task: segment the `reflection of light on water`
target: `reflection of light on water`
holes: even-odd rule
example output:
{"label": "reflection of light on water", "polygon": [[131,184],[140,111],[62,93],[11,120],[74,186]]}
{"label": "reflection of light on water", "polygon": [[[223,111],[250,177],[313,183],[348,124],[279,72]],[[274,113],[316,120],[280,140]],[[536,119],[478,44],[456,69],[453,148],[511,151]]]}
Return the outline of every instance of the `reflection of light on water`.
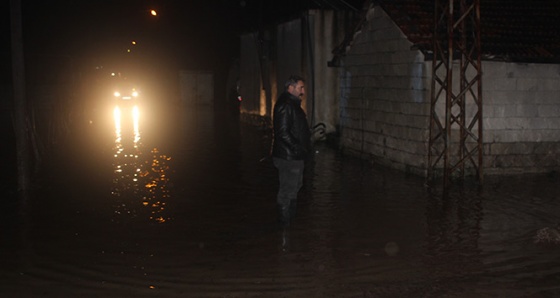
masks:
{"label": "reflection of light on water", "polygon": [[113,113],[115,125],[116,143],[120,143],[122,138],[121,118],[121,111],[119,107],[117,105],[114,109]]}
{"label": "reflection of light on water", "polygon": [[165,155],[160,154],[157,148],[154,148],[151,152],[153,157],[151,161],[151,169],[149,177],[145,184],[145,188],[148,192],[148,196],[144,197],[143,205],[151,208],[151,214],[150,219],[160,223],[166,222],[169,218],[166,218],[161,215],[166,209],[166,202],[169,197],[169,192],[166,185],[169,183],[169,179],[166,174],[169,169],[167,162],[172,158]]}
{"label": "reflection of light on water", "polygon": [[[115,215],[120,216],[137,217],[146,212],[146,217],[158,223],[164,223],[171,218],[164,216],[167,206],[167,201],[170,196],[167,187],[169,180],[166,173],[169,169],[167,163],[171,158],[162,154],[155,147],[151,152],[151,158],[143,158],[140,128],[140,112],[138,106],[134,106],[132,110],[122,109],[116,106],[113,112],[115,124],[114,171],[112,195],[116,198]],[[132,126],[132,131],[124,129]]]}
{"label": "reflection of light on water", "polygon": [[[132,119],[131,119],[133,127],[133,141],[135,148],[140,140],[140,130],[139,126],[140,118],[140,114],[139,107],[136,105],[132,107],[131,113]],[[123,117],[123,110],[118,106],[116,106],[113,111],[114,122],[115,126],[116,143],[122,143],[122,137],[123,131],[122,133]]]}
{"label": "reflection of light on water", "polygon": [[134,144],[136,145],[139,141],[140,140],[139,123],[140,114],[138,106],[134,105],[132,113],[133,113],[133,118],[134,136]]}

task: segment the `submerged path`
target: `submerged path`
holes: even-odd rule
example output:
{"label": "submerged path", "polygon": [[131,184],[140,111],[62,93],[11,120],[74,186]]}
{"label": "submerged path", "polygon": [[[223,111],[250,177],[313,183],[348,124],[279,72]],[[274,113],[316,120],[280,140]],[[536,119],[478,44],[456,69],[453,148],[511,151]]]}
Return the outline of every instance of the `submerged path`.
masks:
{"label": "submerged path", "polygon": [[226,121],[209,109],[171,112],[163,117],[145,117],[138,134],[123,124],[120,139],[111,125],[99,125],[72,137],[52,154],[40,182],[40,191],[24,205],[4,211],[0,268],[0,296],[5,297],[498,297],[548,297],[560,294],[560,258],[555,245],[535,245],[535,234],[544,227],[556,227],[560,210],[558,177],[551,175],[507,177],[487,177],[484,191],[480,193],[470,190],[458,191],[445,198],[427,191],[423,179],[371,165],[358,159],[343,156],[323,142],[316,145],[314,158],[306,168],[304,186],[299,197],[297,217],[289,228],[283,229],[276,222],[275,195],[277,184],[276,171],[267,157],[270,141],[269,132],[254,127]]}

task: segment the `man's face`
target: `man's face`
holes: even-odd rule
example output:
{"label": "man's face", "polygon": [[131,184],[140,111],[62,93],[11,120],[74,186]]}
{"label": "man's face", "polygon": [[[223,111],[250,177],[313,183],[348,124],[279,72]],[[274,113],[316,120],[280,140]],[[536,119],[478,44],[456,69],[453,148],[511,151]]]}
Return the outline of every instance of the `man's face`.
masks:
{"label": "man's face", "polygon": [[297,97],[301,99],[304,95],[305,94],[304,85],[303,81],[298,81],[296,85],[290,85],[288,88],[288,92]]}

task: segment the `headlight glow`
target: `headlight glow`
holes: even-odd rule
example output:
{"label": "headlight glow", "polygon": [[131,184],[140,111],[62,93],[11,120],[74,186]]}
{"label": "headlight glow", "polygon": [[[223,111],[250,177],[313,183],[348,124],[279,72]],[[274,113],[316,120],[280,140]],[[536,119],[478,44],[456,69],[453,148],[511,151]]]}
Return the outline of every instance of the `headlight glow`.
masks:
{"label": "headlight glow", "polygon": [[133,98],[134,97],[138,97],[139,93],[138,92],[134,90],[132,93]]}
{"label": "headlight glow", "polygon": [[116,91],[114,93],[115,98],[116,97],[120,97],[121,96],[120,92]]}

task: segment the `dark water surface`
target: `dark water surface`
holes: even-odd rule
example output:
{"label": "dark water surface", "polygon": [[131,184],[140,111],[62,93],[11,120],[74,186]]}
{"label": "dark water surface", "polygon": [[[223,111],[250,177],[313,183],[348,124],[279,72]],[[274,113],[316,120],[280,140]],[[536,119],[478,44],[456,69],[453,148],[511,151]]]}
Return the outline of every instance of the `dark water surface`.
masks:
{"label": "dark water surface", "polygon": [[276,170],[266,157],[270,141],[269,131],[222,120],[225,116],[208,109],[177,108],[173,111],[143,111],[137,133],[127,116],[123,117],[119,139],[113,123],[95,123],[59,146],[47,163],[47,167],[39,182],[41,190],[18,207],[4,211],[0,265],[0,297],[560,297],[560,245],[535,243],[536,233],[546,227],[556,228],[560,214],[559,179],[554,175],[503,177],[487,177],[483,191],[467,190],[452,192],[447,198],[427,192],[423,179],[384,169],[353,158],[343,157],[325,144],[316,144],[314,161],[306,167],[305,185],[300,194],[297,217],[289,228],[283,229],[276,224],[275,195],[277,184]]}

